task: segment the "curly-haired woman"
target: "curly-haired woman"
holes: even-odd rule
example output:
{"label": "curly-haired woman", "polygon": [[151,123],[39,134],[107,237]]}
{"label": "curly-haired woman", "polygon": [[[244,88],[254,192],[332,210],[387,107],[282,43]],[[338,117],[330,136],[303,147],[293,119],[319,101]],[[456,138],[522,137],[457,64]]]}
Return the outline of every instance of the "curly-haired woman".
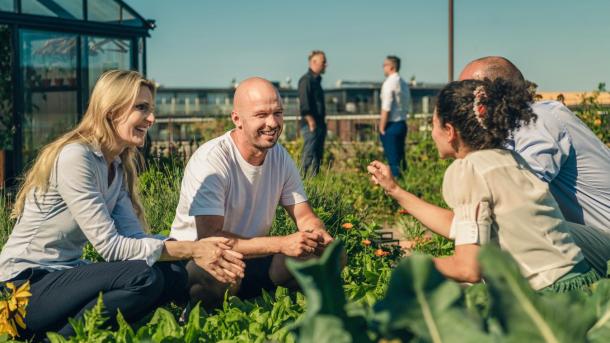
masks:
{"label": "curly-haired woman", "polygon": [[445,173],[443,183],[443,197],[451,209],[445,209],[431,204],[400,188],[393,179],[387,166],[377,161],[372,162],[367,168],[374,183],[378,184],[406,210],[431,230],[455,241],[455,255],[433,259],[437,269],[448,278],[463,282],[478,282],[482,278],[477,256],[481,245],[491,243],[510,253],[533,288],[562,291],[588,286],[600,277],[599,272],[592,268],[570,234],[574,224],[566,222],[549,190],[548,185],[535,176],[519,154],[503,148],[506,141],[512,131],[536,118],[530,107],[532,96],[525,84],[517,84],[498,79],[491,81],[486,79],[452,82],[441,90],[433,120],[432,136],[441,158],[456,158]]}

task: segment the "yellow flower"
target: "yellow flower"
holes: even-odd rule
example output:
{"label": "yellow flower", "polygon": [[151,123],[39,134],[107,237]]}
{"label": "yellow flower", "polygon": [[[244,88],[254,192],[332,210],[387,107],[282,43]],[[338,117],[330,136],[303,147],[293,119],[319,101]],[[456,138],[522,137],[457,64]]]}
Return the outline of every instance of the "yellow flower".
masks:
{"label": "yellow flower", "polygon": [[6,283],[6,288],[11,292],[5,292],[4,296],[5,300],[0,300],[0,333],[6,333],[13,338],[19,336],[17,327],[24,329],[26,328],[25,319],[26,311],[25,309],[29,302],[29,298],[31,297],[29,280],[18,288],[17,289],[13,283]]}
{"label": "yellow flower", "polygon": [[0,303],[0,335],[5,333],[13,337],[19,336],[14,322],[9,318],[10,314],[8,301],[2,300]]}

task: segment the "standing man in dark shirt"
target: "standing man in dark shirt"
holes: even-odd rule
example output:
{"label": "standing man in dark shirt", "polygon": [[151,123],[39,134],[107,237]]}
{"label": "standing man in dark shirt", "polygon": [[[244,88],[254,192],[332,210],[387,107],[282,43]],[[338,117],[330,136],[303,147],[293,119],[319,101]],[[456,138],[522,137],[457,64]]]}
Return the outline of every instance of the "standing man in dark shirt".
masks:
{"label": "standing man in dark shirt", "polygon": [[304,176],[307,176],[311,166],[311,171],[309,175],[314,176],[318,173],[323,156],[325,139],[327,130],[325,119],[326,114],[323,90],[321,86],[321,76],[325,71],[327,65],[325,53],[319,50],[313,50],[308,57],[309,63],[309,70],[300,78],[298,88],[300,104],[301,122],[301,130],[304,140],[302,155],[302,166]]}

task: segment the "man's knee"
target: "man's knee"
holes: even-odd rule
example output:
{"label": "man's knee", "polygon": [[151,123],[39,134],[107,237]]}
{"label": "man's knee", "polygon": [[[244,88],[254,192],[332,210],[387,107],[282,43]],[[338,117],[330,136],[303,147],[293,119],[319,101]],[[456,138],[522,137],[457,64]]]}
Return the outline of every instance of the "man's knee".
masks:
{"label": "man's knee", "polygon": [[209,304],[215,304],[221,302],[224,298],[227,289],[231,295],[237,294],[238,285],[233,285],[222,283],[216,279],[211,275],[193,262],[190,260],[186,267],[186,269],[188,276],[188,284],[190,299],[195,302],[200,301],[204,303],[204,305]]}

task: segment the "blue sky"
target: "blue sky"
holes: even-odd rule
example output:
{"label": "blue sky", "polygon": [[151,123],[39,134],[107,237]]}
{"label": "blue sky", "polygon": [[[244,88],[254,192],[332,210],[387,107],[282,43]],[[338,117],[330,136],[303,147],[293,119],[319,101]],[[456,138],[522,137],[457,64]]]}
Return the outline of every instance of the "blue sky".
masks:
{"label": "blue sky", "polygon": [[[148,41],[148,76],[167,86],[228,86],[232,78],[241,79],[256,75],[281,82],[290,76],[294,84],[307,68],[306,54],[314,48],[326,51],[329,64],[324,80],[325,87],[333,86],[338,79],[379,81],[383,79],[381,64],[387,54],[396,54],[403,59],[402,75],[406,78],[415,75],[418,81],[443,82],[447,81],[447,0],[390,0],[384,1],[342,0],[310,0],[306,1],[250,0],[206,1],[184,0],[125,0],[128,4],[146,18],[155,19],[158,25]],[[610,81],[610,0],[510,0],[455,0],[455,68],[456,78],[463,66],[472,59],[488,55],[503,55],[512,60],[522,71],[527,78],[539,84],[541,90],[579,91],[595,89],[598,83]]]}

